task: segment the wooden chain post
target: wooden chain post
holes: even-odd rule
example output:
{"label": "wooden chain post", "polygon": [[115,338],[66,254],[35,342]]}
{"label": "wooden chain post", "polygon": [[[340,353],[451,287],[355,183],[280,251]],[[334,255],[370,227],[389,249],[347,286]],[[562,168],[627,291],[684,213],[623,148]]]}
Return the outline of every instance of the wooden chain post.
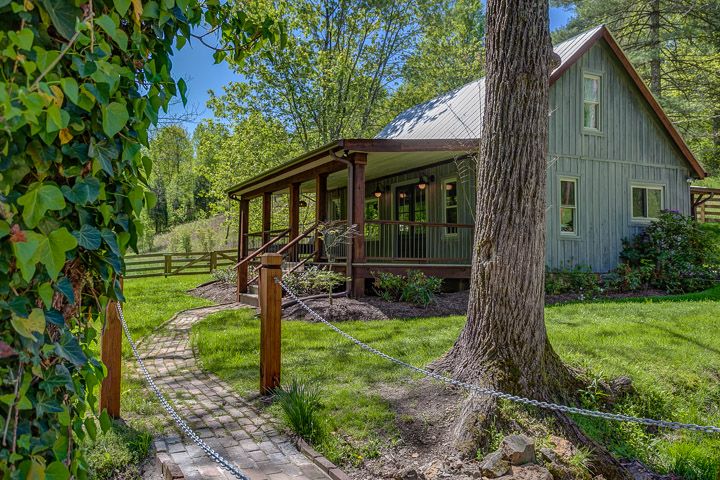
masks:
{"label": "wooden chain post", "polygon": [[117,302],[112,300],[107,303],[105,325],[101,340],[101,359],[107,369],[107,377],[103,379],[100,394],[100,411],[106,409],[109,416],[113,418],[120,418],[121,368],[122,328],[117,307]]}
{"label": "wooden chain post", "polygon": [[282,278],[282,255],[275,253],[266,253],[261,256],[261,264],[259,288],[259,293],[261,320],[260,358],[260,394],[265,395],[269,394],[280,385],[281,365],[281,341],[282,287],[274,280]]}

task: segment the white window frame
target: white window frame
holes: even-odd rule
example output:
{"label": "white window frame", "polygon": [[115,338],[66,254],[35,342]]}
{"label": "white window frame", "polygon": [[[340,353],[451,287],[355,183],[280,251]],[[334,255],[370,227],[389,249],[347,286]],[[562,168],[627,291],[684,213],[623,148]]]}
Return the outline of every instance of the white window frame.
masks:
{"label": "white window frame", "polygon": [[[450,177],[442,180],[442,213],[443,223],[448,223],[447,218],[447,192],[446,185],[450,183],[455,183],[456,197],[456,203],[455,207],[456,211],[456,216],[459,224],[459,180],[455,177]],[[444,227],[444,236],[453,238],[458,236],[459,231],[458,227]],[[454,232],[449,231],[450,228],[454,228]]]}
{"label": "white window frame", "polygon": [[[660,209],[661,211],[665,209],[665,185],[661,184],[643,183],[630,183],[630,214],[632,222],[641,223],[648,223],[658,219],[655,217],[646,216],[640,217],[635,217],[633,209],[633,203],[634,199],[633,194],[633,189],[660,190]],[[647,194],[646,196],[646,204],[644,207],[646,215],[647,213]]]}
{"label": "white window frame", "polygon": [[[577,177],[565,176],[560,176],[558,180],[558,228],[562,237],[579,237],[579,203],[578,199],[579,191],[579,180]],[[562,230],[562,217],[561,213],[563,208],[574,208],[574,232],[566,232]],[[564,205],[562,202],[562,182],[571,182],[574,186],[574,205]]]}
{"label": "white window frame", "polygon": [[[604,89],[603,82],[603,77],[601,73],[583,72],[582,78],[581,91],[582,98],[581,107],[581,120],[584,132],[598,133],[602,132],[602,113],[603,109],[602,105],[603,89]],[[592,79],[598,81],[598,97],[597,101],[588,101],[585,97],[585,79]],[[597,105],[597,114],[596,119],[597,127],[590,127],[586,126],[584,121],[585,117],[584,113],[586,104],[590,104]]]}

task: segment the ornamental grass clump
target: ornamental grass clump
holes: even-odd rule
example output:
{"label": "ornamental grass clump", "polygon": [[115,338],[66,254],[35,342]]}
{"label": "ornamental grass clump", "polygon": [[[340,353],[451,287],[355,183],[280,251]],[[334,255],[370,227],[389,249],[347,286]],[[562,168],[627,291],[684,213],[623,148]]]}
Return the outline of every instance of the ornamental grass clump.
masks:
{"label": "ornamental grass clump", "polygon": [[316,386],[300,383],[296,378],[288,385],[279,387],[275,392],[275,399],[283,411],[283,417],[287,425],[295,434],[312,443],[317,443],[322,440],[324,433],[319,413],[322,407],[320,400],[321,396]]}

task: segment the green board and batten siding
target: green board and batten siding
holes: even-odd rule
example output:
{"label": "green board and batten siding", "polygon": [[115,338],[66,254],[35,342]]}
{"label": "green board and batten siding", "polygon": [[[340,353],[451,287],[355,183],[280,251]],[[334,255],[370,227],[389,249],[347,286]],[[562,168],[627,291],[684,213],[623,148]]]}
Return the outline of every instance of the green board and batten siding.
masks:
{"label": "green board and batten siding", "polygon": [[[591,48],[551,86],[551,109],[549,146],[550,156],[548,170],[547,263],[551,268],[578,264],[589,265],[596,271],[607,271],[617,266],[622,240],[641,231],[644,225],[631,220],[631,184],[661,185],[664,189],[664,206],[690,215],[690,202],[688,178],[691,174],[688,164],[621,64],[604,41],[600,41]],[[582,121],[583,74],[601,74],[601,134],[584,132]],[[578,237],[561,236],[559,226],[559,182],[562,177],[577,178]]]}

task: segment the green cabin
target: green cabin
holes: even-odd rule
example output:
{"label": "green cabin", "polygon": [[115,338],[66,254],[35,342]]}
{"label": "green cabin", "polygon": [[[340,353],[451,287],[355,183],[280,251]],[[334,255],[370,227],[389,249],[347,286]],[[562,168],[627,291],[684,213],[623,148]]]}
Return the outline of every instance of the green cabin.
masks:
{"label": "green cabin", "polygon": [[[362,295],[374,271],[404,272],[413,268],[448,279],[466,280],[470,274],[475,208],[475,159],[478,151],[484,95],[484,78],[400,113],[374,139],[342,139],[305,154],[234,187],[227,193],[240,204],[238,293],[246,293],[256,280],[252,266],[261,252],[274,251],[285,254],[289,270],[311,263],[330,264],[347,272],[354,295]],[[585,265],[600,273],[617,266],[622,239],[636,234],[665,208],[691,214],[690,183],[706,174],[605,26],[598,26],[554,47],[562,62],[551,74],[549,154],[547,172],[547,231],[546,264],[551,268]],[[273,194],[287,194],[288,222],[279,228],[271,224]],[[255,199],[262,202],[262,231],[249,233],[249,203]],[[313,215],[307,215],[307,199],[311,200]]]}

